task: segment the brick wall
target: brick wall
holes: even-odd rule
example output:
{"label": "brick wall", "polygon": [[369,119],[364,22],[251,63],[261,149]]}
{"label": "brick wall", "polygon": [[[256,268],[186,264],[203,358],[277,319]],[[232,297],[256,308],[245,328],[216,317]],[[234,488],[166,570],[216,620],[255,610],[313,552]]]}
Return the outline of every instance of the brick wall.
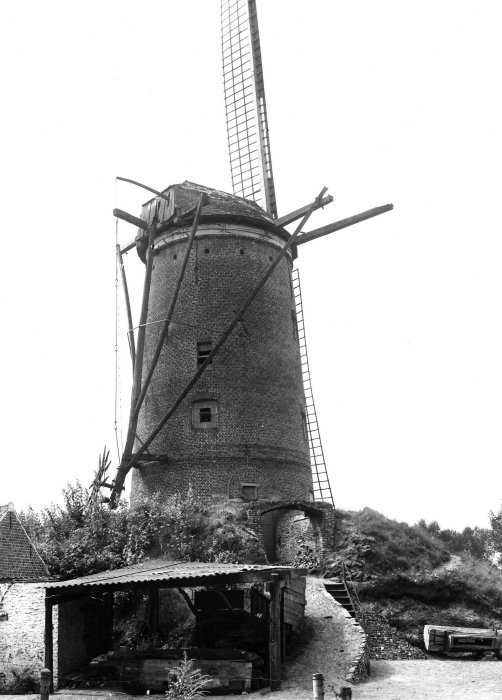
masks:
{"label": "brick wall", "polygon": [[[150,446],[151,456],[133,474],[131,500],[133,505],[140,495],[162,490],[166,494],[186,490],[190,482],[199,495],[224,494],[230,497],[240,497],[243,483],[257,483],[259,498],[283,500],[295,499],[308,500],[312,485],[308,446],[303,427],[304,397],[291,282],[292,260],[286,256],[281,262],[213,363]],[[272,233],[248,226],[214,223],[200,226],[177,303],[167,345],[163,351],[141,413],[138,428],[139,439],[145,439],[176,399],[197,369],[197,343],[211,341],[214,345],[279,252],[284,242]],[[158,239],[152,281],[146,340],[145,371],[149,366],[161,329],[158,320],[164,320],[182,260],[188,229],[177,229]],[[218,404],[218,427],[202,431],[192,426],[192,401],[215,400]]]}
{"label": "brick wall", "polygon": [[[45,595],[45,582],[17,582],[13,583],[0,583],[0,599],[2,603],[1,611],[9,617],[0,621],[0,673],[5,674],[5,682],[7,686],[15,680],[16,675],[33,678],[38,682],[40,678],[40,672],[44,666]],[[54,613],[54,641],[57,645],[57,611]]]}

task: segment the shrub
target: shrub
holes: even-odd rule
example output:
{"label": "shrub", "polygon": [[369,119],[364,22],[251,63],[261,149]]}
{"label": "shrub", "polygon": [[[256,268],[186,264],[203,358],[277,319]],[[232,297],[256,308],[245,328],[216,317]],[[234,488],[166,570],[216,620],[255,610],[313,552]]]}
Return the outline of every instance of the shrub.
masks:
{"label": "shrub", "polygon": [[202,674],[199,670],[194,668],[195,665],[194,660],[189,660],[185,651],[184,657],[179,665],[170,670],[169,675],[169,684],[168,689],[165,693],[167,700],[196,700],[203,697],[206,693],[205,689],[210,681],[210,677]]}

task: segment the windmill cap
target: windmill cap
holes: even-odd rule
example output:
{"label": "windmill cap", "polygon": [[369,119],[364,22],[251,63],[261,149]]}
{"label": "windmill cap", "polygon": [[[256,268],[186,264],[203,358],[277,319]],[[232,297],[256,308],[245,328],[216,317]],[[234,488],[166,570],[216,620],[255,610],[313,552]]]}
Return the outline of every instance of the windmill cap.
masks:
{"label": "windmill cap", "polygon": [[[200,222],[229,222],[249,225],[273,232],[285,241],[289,239],[290,235],[283,227],[277,226],[270,215],[254,202],[217,189],[211,188],[188,181],[170,186],[161,192],[167,198],[155,197],[147,201],[142,208],[141,217],[148,225],[152,222],[156,212],[159,226],[165,223],[165,230],[174,229],[188,225],[183,219],[183,215],[187,214],[188,224],[193,218],[193,212],[198,203],[201,194],[208,195],[209,202],[202,210]],[[139,230],[137,240],[144,238],[145,234],[144,230]],[[143,253],[138,245],[138,252],[141,258]]]}

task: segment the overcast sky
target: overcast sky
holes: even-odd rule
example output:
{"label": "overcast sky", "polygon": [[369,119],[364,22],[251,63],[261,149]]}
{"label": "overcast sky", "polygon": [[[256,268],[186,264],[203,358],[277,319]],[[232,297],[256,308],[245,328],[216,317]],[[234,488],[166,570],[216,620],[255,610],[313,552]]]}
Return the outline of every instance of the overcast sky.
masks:
{"label": "overcast sky", "polygon": [[[257,0],[279,215],[310,202],[325,184],[336,201],[312,217],[309,229],[391,201],[395,211],[301,247],[299,256],[310,363],[319,422],[336,505],[350,510],[369,506],[399,520],[437,519],[442,527],[486,526],[489,509],[499,509],[502,497],[502,338],[500,312],[502,300],[501,185],[502,141],[500,4],[494,0],[379,0]],[[186,179],[230,191],[221,74],[218,0],[64,1],[3,3],[0,9],[2,243],[0,280],[2,476],[0,502],[13,501],[18,508],[56,501],[67,481],[90,484],[104,443],[112,449],[113,467],[117,465],[114,431],[115,323],[115,205],[138,216],[144,192],[114,180],[116,175],[133,178],[159,189]],[[127,418],[130,374],[123,309],[120,305],[119,419]],[[142,267],[134,252],[126,257],[135,299],[139,299]],[[123,244],[136,233],[122,222],[117,235]]]}

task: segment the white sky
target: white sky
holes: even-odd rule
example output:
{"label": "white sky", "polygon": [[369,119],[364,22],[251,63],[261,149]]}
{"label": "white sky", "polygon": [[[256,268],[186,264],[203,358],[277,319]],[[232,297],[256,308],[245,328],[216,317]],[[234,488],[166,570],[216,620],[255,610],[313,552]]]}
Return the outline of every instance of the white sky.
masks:
{"label": "white sky", "polygon": [[[280,215],[309,202],[325,184],[336,202],[312,218],[307,229],[392,201],[395,211],[300,248],[300,263],[313,385],[326,458],[337,505],[355,510],[367,505],[400,520],[437,519],[443,528],[486,525],[489,509],[499,509],[502,493],[502,452],[501,211],[500,204],[502,145],[500,3],[494,1],[404,0],[259,0],[258,5],[273,161]],[[2,475],[0,501],[39,507],[59,498],[61,487],[77,478],[88,485],[104,443],[112,448],[113,468],[118,463],[114,446],[115,222],[111,213],[114,205],[138,215],[145,192],[113,180],[119,174],[162,188],[185,179],[230,191],[220,64],[219,7],[218,0],[62,2],[4,2],[0,11],[2,250],[0,275]],[[125,343],[121,341],[122,418],[126,419],[130,370]],[[128,273],[140,283],[141,265],[133,253],[127,259]],[[119,240],[128,241],[136,232],[121,222]],[[121,337],[126,326],[121,308]]]}

